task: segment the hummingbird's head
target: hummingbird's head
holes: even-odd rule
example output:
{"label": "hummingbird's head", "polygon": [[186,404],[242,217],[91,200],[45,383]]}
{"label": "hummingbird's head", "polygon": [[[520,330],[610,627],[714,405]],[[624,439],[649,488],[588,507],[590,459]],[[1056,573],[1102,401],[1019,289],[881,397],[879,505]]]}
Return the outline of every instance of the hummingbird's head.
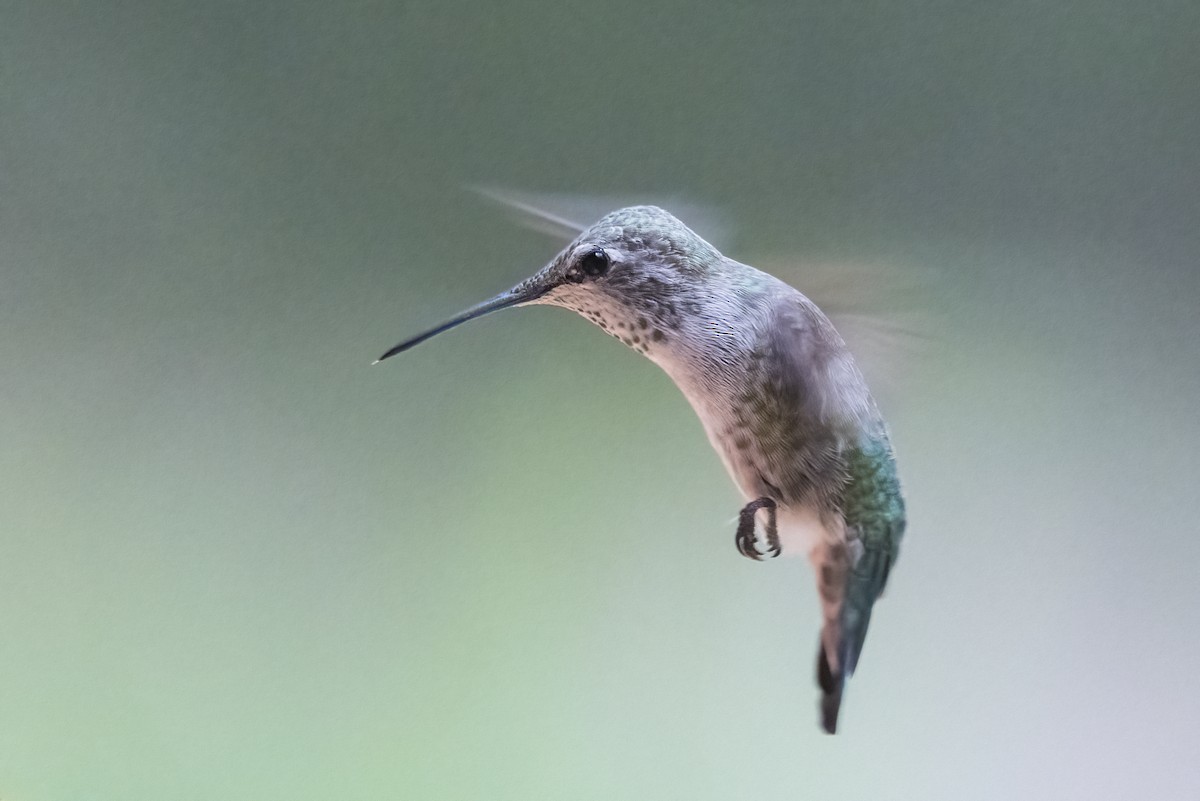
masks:
{"label": "hummingbird's head", "polygon": [[723,258],[719,252],[671,214],[655,206],[637,206],[611,212],[581,234],[531,280],[548,289],[534,303],[559,306],[576,312],[631,347],[647,354],[679,331],[682,317],[696,311],[695,306],[711,272],[719,265]]}
{"label": "hummingbird's head", "polygon": [[679,331],[684,316],[696,313],[704,299],[704,289],[724,260],[718,251],[669,213],[655,206],[635,206],[611,212],[582,233],[539,272],[509,290],[462,313],[432,329],[397,345],[377,360],[382,361],[459,324],[502,308],[533,304],[554,305],[573,310],[633,348],[650,355]]}

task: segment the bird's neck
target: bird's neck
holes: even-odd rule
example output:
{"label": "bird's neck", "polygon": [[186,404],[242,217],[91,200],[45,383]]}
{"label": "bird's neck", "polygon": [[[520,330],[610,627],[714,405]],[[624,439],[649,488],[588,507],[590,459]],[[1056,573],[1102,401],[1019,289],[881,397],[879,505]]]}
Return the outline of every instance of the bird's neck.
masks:
{"label": "bird's neck", "polygon": [[689,312],[680,318],[676,329],[664,348],[650,350],[646,355],[666,372],[699,411],[702,404],[722,404],[731,396],[744,390],[744,380],[749,362],[759,347],[768,309],[766,293],[757,287],[746,287],[727,282],[714,282],[678,301],[676,305],[685,305]]}

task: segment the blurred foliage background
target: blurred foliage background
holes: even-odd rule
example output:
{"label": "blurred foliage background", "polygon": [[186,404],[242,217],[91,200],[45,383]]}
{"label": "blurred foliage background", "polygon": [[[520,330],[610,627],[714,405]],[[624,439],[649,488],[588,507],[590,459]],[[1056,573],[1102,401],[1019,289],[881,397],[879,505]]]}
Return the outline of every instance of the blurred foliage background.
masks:
{"label": "blurred foliage background", "polygon": [[[7,801],[114,799],[1000,799],[1195,798],[1200,791],[1198,435],[1200,300],[1200,7],[1193,2],[765,2],[728,6],[662,2],[261,2],[0,0],[0,796]],[[931,346],[907,368],[886,404],[910,501],[910,535],[849,693],[839,737],[818,733],[812,672],[818,610],[805,563],[753,564],[734,553],[731,518],[741,503],[683,399],[660,371],[562,310],[533,309],[489,317],[372,370],[368,363],[396,340],[512,283],[548,261],[559,243],[521,229],[462,187],[473,183],[547,192],[684,198],[726,215],[734,258],[795,265],[780,274],[804,290],[807,264],[875,265],[927,278]]]}

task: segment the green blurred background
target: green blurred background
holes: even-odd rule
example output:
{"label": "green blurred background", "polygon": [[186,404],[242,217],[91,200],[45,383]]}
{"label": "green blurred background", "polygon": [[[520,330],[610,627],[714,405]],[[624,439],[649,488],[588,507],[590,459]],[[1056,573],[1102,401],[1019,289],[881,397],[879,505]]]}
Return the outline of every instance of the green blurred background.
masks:
{"label": "green blurred background", "polygon": [[[1200,523],[1200,313],[1200,6],[1193,2],[764,2],[735,7],[678,3],[1,1],[0,33],[0,797],[7,801],[118,799],[1079,799],[1200,797]],[[489,317],[374,370],[368,363],[397,340],[539,268],[559,247],[463,189],[473,183],[542,192],[685,198],[726,215],[733,257],[796,264],[784,277],[804,289],[806,264],[885,265],[894,273],[926,276],[929,344],[886,400],[911,506],[910,538],[874,624],[836,739],[818,733],[812,672],[818,610],[805,563],[753,564],[734,553],[731,518],[741,503],[681,395],[656,368],[564,311],[536,309]]]}

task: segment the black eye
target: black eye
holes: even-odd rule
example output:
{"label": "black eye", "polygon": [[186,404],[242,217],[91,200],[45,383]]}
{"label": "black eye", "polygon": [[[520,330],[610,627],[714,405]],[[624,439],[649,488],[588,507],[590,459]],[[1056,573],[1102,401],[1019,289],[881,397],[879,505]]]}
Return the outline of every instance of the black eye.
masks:
{"label": "black eye", "polygon": [[597,277],[604,274],[608,269],[611,261],[603,249],[596,249],[580,257],[579,262],[579,267],[584,274],[590,277]]}

